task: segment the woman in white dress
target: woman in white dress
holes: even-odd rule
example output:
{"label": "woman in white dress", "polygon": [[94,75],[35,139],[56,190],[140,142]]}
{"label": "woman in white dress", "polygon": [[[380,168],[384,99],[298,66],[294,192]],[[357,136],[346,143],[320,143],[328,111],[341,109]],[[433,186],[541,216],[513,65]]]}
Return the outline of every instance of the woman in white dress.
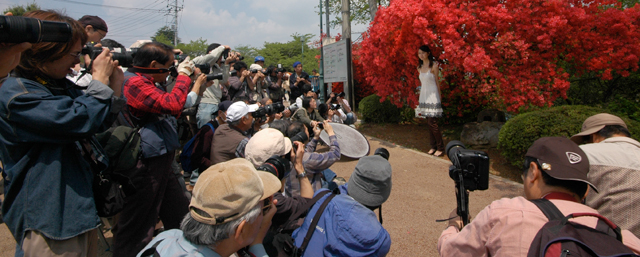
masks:
{"label": "woman in white dress", "polygon": [[421,82],[421,85],[419,97],[419,104],[415,111],[416,117],[427,119],[427,123],[429,127],[429,132],[431,149],[426,153],[439,157],[443,155],[444,149],[442,134],[437,122],[438,118],[442,117],[443,111],[441,104],[441,96],[438,81],[439,68],[438,64],[427,45],[423,45],[418,49],[419,64],[417,68],[419,72],[419,78]]}

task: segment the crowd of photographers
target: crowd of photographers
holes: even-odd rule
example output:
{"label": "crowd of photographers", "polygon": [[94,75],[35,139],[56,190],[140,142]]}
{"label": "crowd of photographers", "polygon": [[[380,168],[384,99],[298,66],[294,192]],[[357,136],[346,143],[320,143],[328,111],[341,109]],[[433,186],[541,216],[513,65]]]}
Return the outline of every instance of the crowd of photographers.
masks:
{"label": "crowd of photographers", "polygon": [[[0,155],[4,166],[5,198],[3,205],[3,219],[16,240],[16,256],[96,256],[100,217],[111,216],[113,239],[111,250],[114,256],[172,256],[176,255],[221,256],[248,254],[267,256],[266,251],[277,252],[286,249],[273,240],[281,234],[289,236],[289,243],[294,244],[293,232],[300,230],[303,240],[313,219],[302,210],[312,210],[319,198],[313,199],[319,192],[335,198],[322,216],[335,216],[340,206],[354,208],[352,219],[377,222],[377,226],[359,226],[352,229],[356,233],[349,241],[337,242],[331,237],[316,234],[311,242],[298,243],[296,252],[303,253],[305,248],[315,248],[314,252],[333,244],[337,254],[365,250],[382,255],[389,251],[390,237],[372,213],[388,198],[391,187],[391,168],[387,160],[381,157],[359,165],[352,184],[337,177],[330,167],[341,157],[340,148],[331,124],[318,114],[315,103],[318,95],[310,90],[309,76],[298,61],[291,76],[280,65],[264,68],[264,58],[259,56],[248,66],[241,55],[220,44],[211,44],[204,56],[186,57],[178,50],[158,42],[137,42],[135,48],[127,50],[116,41],[105,39],[109,28],[102,18],[86,15],[78,21],[54,11],[33,11],[12,22],[40,22],[61,27],[65,37],[42,42],[38,39],[25,39],[33,43],[3,44],[3,60],[12,63],[3,67],[1,134],[3,145]],[[187,144],[180,142],[177,124],[186,120],[197,127],[195,135]],[[320,153],[315,150],[323,129],[329,135],[329,151]],[[336,228],[318,217],[314,221],[329,230],[353,227],[354,222],[347,222]],[[188,186],[176,174],[176,166],[184,168]],[[181,166],[176,165],[176,152],[180,152]],[[299,105],[294,102],[303,90],[304,94]],[[378,248],[367,243],[372,240],[380,242]],[[284,225],[289,229],[287,233],[279,233]],[[184,111],[191,108],[198,111],[190,114]],[[101,192],[105,185],[116,185]]]}
{"label": "crowd of photographers", "polygon": [[[205,55],[192,58],[165,44],[154,42],[139,43],[134,52],[116,52],[123,47],[107,39],[108,25],[97,16],[85,16],[78,21],[54,11],[32,11],[23,16],[67,24],[68,37],[43,42],[3,44],[1,50],[0,72],[3,77],[0,93],[0,155],[4,168],[5,197],[2,207],[3,219],[16,240],[16,256],[96,256],[100,220],[98,214],[107,206],[120,206],[113,218],[113,256],[316,256],[385,256],[389,251],[392,239],[383,227],[381,206],[390,196],[392,185],[389,152],[382,148],[359,160],[348,182],[338,176],[329,168],[341,158],[340,147],[332,123],[352,124],[356,118],[343,94],[332,94],[326,102],[318,104],[310,82],[300,63],[296,62],[290,75],[280,66],[263,67],[266,60],[259,56],[248,66],[241,56],[225,45],[211,44]],[[638,219],[631,217],[638,211],[636,188],[640,143],[631,139],[625,123],[615,115],[599,114],[586,120],[580,133],[571,138],[540,138],[527,151],[523,175],[525,197],[496,200],[469,222],[468,202],[452,212],[448,225],[437,243],[442,256],[525,256],[536,234],[554,212],[561,217],[573,213],[602,213],[627,230],[616,229],[619,240],[634,253],[640,252]],[[198,130],[186,145],[178,139],[177,124],[185,116],[191,116]],[[129,182],[108,190],[107,195],[124,194],[120,202],[105,202],[98,190],[116,175]],[[449,155],[456,167],[467,161],[463,151],[455,150]],[[327,152],[315,152],[323,129],[329,139]],[[593,217],[579,217],[577,223],[590,227],[600,227]],[[176,152],[180,152],[180,165],[189,186],[177,175]],[[127,154],[134,157],[126,170],[113,171],[126,161]],[[459,167],[451,170],[452,178],[469,176]],[[482,183],[466,189],[487,189],[488,171]],[[116,136],[117,128],[129,128],[127,136]],[[111,131],[107,141],[97,140],[103,131]],[[185,114],[187,108],[197,108],[196,114]],[[157,234],[158,224],[162,224],[164,232]]]}

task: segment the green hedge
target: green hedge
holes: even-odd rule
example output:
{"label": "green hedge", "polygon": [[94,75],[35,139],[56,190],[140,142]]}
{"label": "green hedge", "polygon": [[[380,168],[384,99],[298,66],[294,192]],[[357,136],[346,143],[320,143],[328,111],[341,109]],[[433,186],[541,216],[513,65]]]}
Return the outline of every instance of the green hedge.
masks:
{"label": "green hedge", "polygon": [[[505,124],[499,132],[499,138],[498,147],[508,162],[517,167],[521,166],[527,150],[532,144],[536,140],[542,137],[556,136],[569,137],[580,132],[582,124],[587,117],[600,113],[611,113],[611,112],[600,108],[581,106],[560,106],[547,109],[520,114],[509,120]],[[632,120],[623,115],[615,114],[622,118],[626,123],[633,138],[637,140],[640,139],[640,122]]]}
{"label": "green hedge", "polygon": [[381,103],[378,95],[374,94],[366,97],[361,100],[359,104],[359,110],[362,117],[360,117],[364,122],[375,123],[399,123],[401,120],[401,110],[394,105],[390,103],[388,99]]}

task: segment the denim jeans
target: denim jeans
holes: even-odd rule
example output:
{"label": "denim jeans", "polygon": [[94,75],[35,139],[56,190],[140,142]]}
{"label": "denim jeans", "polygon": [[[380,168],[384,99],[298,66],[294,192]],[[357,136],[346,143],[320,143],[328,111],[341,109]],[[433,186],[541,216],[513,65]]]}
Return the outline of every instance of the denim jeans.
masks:
{"label": "denim jeans", "polygon": [[198,106],[198,110],[196,114],[197,122],[198,130],[208,122],[212,120],[214,114],[217,114],[218,109],[218,105],[216,104],[200,103]]}
{"label": "denim jeans", "polygon": [[356,120],[355,121],[355,117],[353,113],[351,112],[346,114],[347,118],[344,122],[345,126],[346,125],[354,124]]}

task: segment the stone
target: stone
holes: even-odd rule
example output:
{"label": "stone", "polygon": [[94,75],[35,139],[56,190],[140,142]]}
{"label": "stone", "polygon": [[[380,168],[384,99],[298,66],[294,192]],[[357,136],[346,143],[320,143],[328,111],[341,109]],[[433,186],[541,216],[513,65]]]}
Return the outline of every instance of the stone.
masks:
{"label": "stone", "polygon": [[485,109],[478,114],[477,118],[477,122],[480,123],[484,121],[499,122],[506,122],[505,113],[499,110],[495,109]]}
{"label": "stone", "polygon": [[479,123],[477,122],[473,122],[465,124],[461,133],[460,139],[469,149],[480,148],[485,149],[497,147],[498,143],[498,135],[501,128],[506,122],[496,122],[484,121]]}

